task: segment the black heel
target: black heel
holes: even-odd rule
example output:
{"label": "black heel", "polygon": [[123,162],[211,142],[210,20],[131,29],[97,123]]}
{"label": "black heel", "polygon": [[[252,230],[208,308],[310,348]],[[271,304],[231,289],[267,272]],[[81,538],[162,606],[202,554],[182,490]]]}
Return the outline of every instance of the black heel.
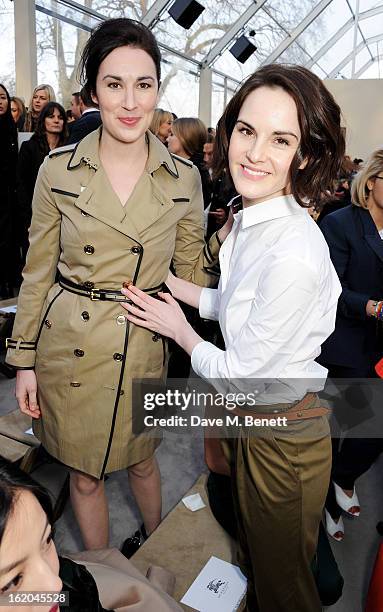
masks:
{"label": "black heel", "polygon": [[142,524],[139,530],[138,530],[131,536],[124,541],[121,549],[121,553],[128,559],[132,557],[138,550],[142,544],[144,542],[149,538],[146,532],[144,524]]}

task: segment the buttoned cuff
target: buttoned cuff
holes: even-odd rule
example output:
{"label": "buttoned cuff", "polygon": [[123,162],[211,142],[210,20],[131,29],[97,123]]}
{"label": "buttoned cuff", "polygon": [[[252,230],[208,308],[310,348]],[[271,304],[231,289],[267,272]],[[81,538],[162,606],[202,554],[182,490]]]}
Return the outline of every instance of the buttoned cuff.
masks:
{"label": "buttoned cuff", "polygon": [[7,352],[5,362],[6,364],[15,368],[16,369],[33,369],[35,364],[36,350],[36,342],[28,342],[8,338],[6,342],[7,348]]}
{"label": "buttoned cuff", "polygon": [[206,319],[213,320],[217,321],[219,317],[219,293],[217,289],[207,288],[203,288],[200,295],[199,306],[199,313],[202,319]]}
{"label": "buttoned cuff", "polygon": [[209,378],[209,372],[204,371],[203,364],[206,359],[211,353],[211,348],[218,350],[211,343],[206,341],[202,341],[195,346],[192,352],[191,357],[191,362],[192,368],[197,375],[204,378]]}

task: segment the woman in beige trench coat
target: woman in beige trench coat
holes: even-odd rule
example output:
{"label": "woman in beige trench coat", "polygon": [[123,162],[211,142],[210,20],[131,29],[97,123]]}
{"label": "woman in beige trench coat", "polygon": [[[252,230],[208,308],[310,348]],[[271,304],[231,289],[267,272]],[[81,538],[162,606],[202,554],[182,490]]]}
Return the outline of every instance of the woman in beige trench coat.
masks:
{"label": "woman in beige trench coat", "polygon": [[78,143],[52,152],[42,165],[35,190],[29,248],[12,339],[8,340],[7,362],[18,368],[16,394],[21,410],[34,418],[33,430],[49,453],[71,468],[71,500],[86,548],[105,548],[108,544],[108,512],[103,483],[103,474],[127,467],[133,491],[148,534],[158,525],[161,515],[160,477],[154,454],[158,440],[132,434],[132,379],[163,376],[166,362],[166,343],[157,335],[127,324],[120,301],[124,299],[120,291],[123,281],[131,281],[150,294],[155,294],[164,284],[172,261],[178,276],[205,285],[214,284],[219,246],[229,230],[223,228],[204,248],[201,187],[197,169],[172,155],[148,130],[157,99],[160,76],[160,53],[153,35],[142,25],[127,19],[117,19],[102,23],[88,41],[84,54],[86,85],[101,111],[103,127]]}

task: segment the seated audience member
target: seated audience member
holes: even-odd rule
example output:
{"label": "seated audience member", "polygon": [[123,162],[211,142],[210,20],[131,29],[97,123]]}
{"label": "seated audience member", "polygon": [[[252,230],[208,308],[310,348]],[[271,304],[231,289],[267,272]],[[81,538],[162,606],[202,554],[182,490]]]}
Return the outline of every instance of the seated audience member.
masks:
{"label": "seated audience member", "polygon": [[205,209],[209,205],[211,193],[211,181],[209,173],[204,161],[204,146],[207,141],[207,129],[201,120],[196,118],[180,118],[173,122],[171,132],[168,138],[168,143],[169,151],[174,154],[189,160],[197,167],[200,173],[202,185],[204,204]]}
{"label": "seated audience member", "polygon": [[150,131],[161,140],[161,142],[167,146],[167,140],[171,132],[173,121],[173,116],[171,112],[164,110],[160,108],[156,108],[154,112],[150,127]]}
{"label": "seated audience member", "polygon": [[13,285],[15,278],[17,265],[15,260],[16,252],[14,235],[15,227],[14,213],[16,201],[16,172],[18,149],[16,124],[12,118],[10,96],[4,85],[0,84],[0,183],[1,195],[0,218],[0,299],[6,299],[13,296]]}
{"label": "seated audience member", "polygon": [[[160,612],[181,611],[181,607],[166,593],[152,585],[117,551],[97,551],[97,557],[84,553],[74,555],[76,562],[68,557],[59,557],[54,543],[53,514],[51,502],[48,492],[28,475],[0,456],[0,595],[10,598],[22,592],[51,592],[55,600],[47,604],[17,605],[16,609],[21,612],[68,610],[72,612],[109,612],[112,608],[117,612],[124,612],[131,609],[138,612],[153,610]],[[13,612],[15,605],[2,604],[3,612]],[[61,603],[64,592],[68,593],[69,607]],[[85,566],[89,562],[89,571]]]}
{"label": "seated audience member", "polygon": [[75,121],[71,127],[70,134],[68,140],[68,144],[77,143],[90,133],[97,129],[102,123],[100,112],[96,105],[85,88],[83,88],[80,93],[80,99],[81,117]]}
{"label": "seated audience member", "polygon": [[25,121],[26,111],[25,106],[23,100],[19,97],[13,96],[10,98],[11,102],[11,111],[14,122],[15,121],[18,131],[23,131]]}
{"label": "seated audience member", "polygon": [[26,115],[23,131],[28,132],[34,132],[36,129],[39,116],[44,107],[50,102],[56,101],[55,93],[52,87],[47,84],[41,84],[36,87],[33,92],[31,98]]}
{"label": "seated audience member", "polygon": [[[342,285],[342,291],[338,307],[335,330],[324,344],[318,361],[329,370],[329,376],[333,378],[376,378],[374,367],[383,354],[383,163],[383,148],[374,152],[361,171],[357,174],[352,183],[352,204],[325,217],[320,226],[330,250],[330,255]],[[383,441],[379,438],[351,438],[346,435],[339,449],[339,439],[333,438],[333,454],[332,483],[326,503],[326,523],[329,534],[339,541],[344,537],[344,527],[341,515],[342,510],[355,517],[360,514],[360,505],[354,486],[357,478],[367,471],[383,449]],[[354,410],[360,408],[360,402]]]}
{"label": "seated audience member", "polygon": [[67,123],[66,114],[64,109],[58,102],[49,102],[40,113],[38,123],[35,132],[29,140],[22,143],[19,154],[17,169],[17,194],[18,212],[20,227],[22,234],[22,253],[24,262],[28,248],[28,229],[31,221],[32,209],[32,200],[36,181],[39,169],[44,159],[49,152],[54,149],[65,144],[67,135],[66,127]]}
{"label": "seated audience member", "polygon": [[76,120],[80,119],[82,114],[81,107],[81,92],[74,92],[71,97],[71,110],[73,119]]}

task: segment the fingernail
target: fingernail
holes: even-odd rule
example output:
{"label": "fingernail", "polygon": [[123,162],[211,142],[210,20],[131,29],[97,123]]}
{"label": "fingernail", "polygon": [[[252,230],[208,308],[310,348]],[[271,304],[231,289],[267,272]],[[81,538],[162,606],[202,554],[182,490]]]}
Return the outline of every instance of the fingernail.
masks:
{"label": "fingernail", "polygon": [[130,280],[126,281],[124,281],[122,285],[124,289],[129,289],[130,286],[133,285],[133,282]]}

